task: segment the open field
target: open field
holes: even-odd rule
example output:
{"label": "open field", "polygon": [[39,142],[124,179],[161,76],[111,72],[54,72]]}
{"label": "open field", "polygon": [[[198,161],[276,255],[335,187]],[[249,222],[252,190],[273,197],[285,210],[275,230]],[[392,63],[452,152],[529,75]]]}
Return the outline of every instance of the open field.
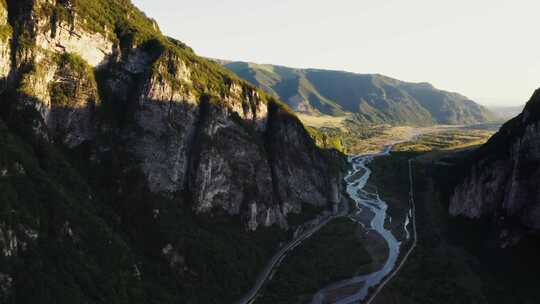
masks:
{"label": "open field", "polygon": [[307,127],[319,146],[326,148],[335,148],[347,154],[360,154],[381,151],[386,145],[400,143],[394,150],[399,151],[407,151],[424,152],[454,149],[462,149],[482,144],[498,130],[499,124],[486,124],[465,126],[455,125],[440,125],[425,127],[401,126],[395,126],[387,124],[373,125],[368,125],[356,122],[349,116],[336,117],[324,115],[317,116],[302,114],[297,115]]}
{"label": "open field", "polygon": [[409,152],[426,152],[471,147],[485,143],[497,130],[491,126],[464,126],[440,125],[430,127],[419,127],[401,126],[397,127],[383,126],[381,134],[365,139],[357,140],[354,145],[345,145],[350,153],[366,153],[379,151],[385,146],[395,144],[394,151]]}
{"label": "open field", "polygon": [[460,128],[453,130],[444,130],[444,129],[430,133],[420,135],[418,139],[398,144],[394,147],[394,151],[408,152],[427,152],[444,150],[461,149],[477,146],[485,143],[494,133],[493,131]]}
{"label": "open field", "polygon": [[298,118],[304,123],[304,125],[316,128],[337,128],[344,132],[347,132],[346,121],[352,116],[337,116],[321,115],[319,116],[297,113]]}

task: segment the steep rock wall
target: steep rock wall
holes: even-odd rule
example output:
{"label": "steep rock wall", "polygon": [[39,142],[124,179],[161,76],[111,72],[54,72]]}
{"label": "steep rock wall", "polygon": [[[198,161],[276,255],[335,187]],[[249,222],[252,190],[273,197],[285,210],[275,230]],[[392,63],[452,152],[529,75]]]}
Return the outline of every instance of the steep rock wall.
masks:
{"label": "steep rock wall", "polygon": [[[119,172],[140,171],[150,192],[189,206],[197,213],[210,214],[223,211],[227,214],[240,217],[248,229],[255,230],[261,225],[287,227],[287,214],[301,212],[304,204],[324,207],[337,200],[340,179],[330,163],[337,161],[317,148],[299,120],[277,101],[237,78],[216,64],[198,57],[180,42],[163,37],[154,26],[141,28],[143,41],[136,40],[132,29],[125,34],[119,29],[88,30],[87,20],[77,14],[77,2],[45,0],[25,0],[18,2],[10,1],[10,18],[16,55],[2,68],[15,67],[13,89],[16,109],[32,107],[40,114],[33,121],[35,132],[40,138],[74,148],[89,142],[93,161],[100,162],[103,157],[121,157]],[[125,178],[120,172],[118,179]]]}
{"label": "steep rock wall", "polygon": [[510,221],[520,223],[525,229],[540,232],[540,190],[537,185],[540,175],[540,91],[536,91],[524,110],[524,112],[503,126],[500,131],[472,156],[470,161],[473,165],[469,173],[464,180],[455,190],[450,203],[449,210],[452,215],[461,215],[471,218],[479,218],[483,216],[494,217],[501,226]]}

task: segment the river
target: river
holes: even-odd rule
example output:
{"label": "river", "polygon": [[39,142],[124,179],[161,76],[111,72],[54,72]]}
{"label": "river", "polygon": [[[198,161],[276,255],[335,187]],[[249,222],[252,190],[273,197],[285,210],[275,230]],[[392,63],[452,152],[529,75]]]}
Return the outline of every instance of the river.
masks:
{"label": "river", "polygon": [[[380,234],[387,244],[389,249],[388,257],[382,268],[374,272],[338,282],[326,287],[315,294],[312,300],[312,304],[330,303],[327,297],[329,293],[334,293],[338,290],[356,290],[353,293],[333,301],[333,303],[346,304],[363,302],[369,294],[370,288],[373,288],[380,284],[395,269],[400,253],[401,244],[389,229],[385,228],[385,222],[387,219],[387,211],[388,207],[387,203],[380,198],[378,194],[368,192],[364,189],[370,177],[372,172],[366,165],[376,157],[389,155],[392,146],[386,146],[382,152],[374,154],[355,156],[348,157],[352,165],[352,169],[345,179],[349,196],[354,200],[357,210],[350,213],[351,219],[369,230],[373,230]],[[404,229],[406,233],[406,239],[409,239],[411,236],[407,227],[411,221],[412,212],[409,212],[404,223]],[[359,216],[364,212],[368,212],[372,217],[368,224],[364,217]]]}

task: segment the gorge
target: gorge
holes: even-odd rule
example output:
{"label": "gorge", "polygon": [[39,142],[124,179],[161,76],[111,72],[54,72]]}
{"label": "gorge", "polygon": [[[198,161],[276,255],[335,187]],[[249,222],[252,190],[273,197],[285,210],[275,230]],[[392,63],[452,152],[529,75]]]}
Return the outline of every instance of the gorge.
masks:
{"label": "gorge", "polygon": [[[537,184],[540,173],[540,91],[536,91],[521,114],[499,127],[491,110],[458,93],[441,90],[428,83],[407,82],[381,75],[316,69],[304,69],[202,58],[185,43],[166,35],[157,23],[128,0],[0,0],[0,303],[190,303],[371,303],[375,304],[464,303],[522,303],[535,303],[538,243],[540,224],[540,195]],[[358,153],[382,149],[379,153]]]}

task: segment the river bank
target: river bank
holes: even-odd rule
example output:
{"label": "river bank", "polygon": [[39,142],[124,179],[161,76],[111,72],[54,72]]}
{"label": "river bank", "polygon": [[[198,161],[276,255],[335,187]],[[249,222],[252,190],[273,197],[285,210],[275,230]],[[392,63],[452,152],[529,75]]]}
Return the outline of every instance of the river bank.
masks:
{"label": "river bank", "polygon": [[[293,247],[280,250],[260,277],[255,288],[244,299],[244,303],[252,303],[256,298],[256,303],[304,303],[307,292],[317,292],[311,284],[302,288],[302,284],[295,284],[294,280],[301,282],[316,281],[323,286],[332,280],[333,283],[318,291],[312,299],[312,303],[356,303],[371,296],[373,290],[391,274],[396,266],[402,266],[401,259],[409,256],[411,250],[412,224],[411,219],[413,215],[409,193],[410,183],[409,159],[416,156],[414,152],[400,152],[388,157],[392,145],[408,141],[416,141],[424,133],[439,133],[448,128],[439,127],[428,129],[409,128],[400,138],[392,139],[382,152],[369,155],[362,155],[350,157],[352,169],[346,178],[347,190],[355,205],[348,217],[357,223],[360,233],[356,233],[371,257],[371,266],[349,264],[348,280],[338,281],[346,275],[321,277],[305,271],[299,274],[289,270],[287,260],[300,253],[302,264],[311,263],[312,267],[320,267],[316,259],[308,254],[302,253],[303,244],[309,237],[317,238],[318,232],[314,232],[307,237],[295,242]],[[269,286],[277,286],[284,281],[297,288],[289,289],[285,288],[262,288],[270,279]],[[340,246],[341,239],[337,238],[332,242],[321,242],[325,247]],[[337,267],[345,260],[338,258],[328,259],[325,261]],[[372,170],[368,164],[374,160],[377,165],[372,180]],[[285,259],[285,265],[278,267]]]}
{"label": "river bank", "polygon": [[[348,177],[355,177],[347,181],[349,194],[357,204],[357,211],[349,216],[360,225],[366,227],[369,233],[381,235],[386,245],[385,250],[373,253],[376,255],[385,257],[384,262],[380,267],[375,267],[375,271],[355,276],[345,280],[331,284],[314,295],[311,303],[317,304],[328,303],[357,303],[369,299],[373,290],[386,280],[386,278],[392,275],[395,268],[401,264],[401,259],[409,255],[415,236],[411,233],[413,221],[412,204],[408,201],[409,177],[408,164],[404,170],[386,170],[379,173],[372,171],[371,162],[376,161],[383,163],[394,157],[390,155],[391,146],[387,146],[385,150],[377,154],[360,156],[351,158],[353,165],[353,170]],[[379,177],[386,176],[390,171],[401,175],[403,179],[401,182],[403,193],[393,193],[393,187],[389,191],[379,192],[377,185],[370,180],[372,173],[381,182],[385,181]],[[400,203],[393,199],[392,205],[387,204],[386,196],[403,198]],[[368,248],[376,248],[375,242],[369,242]],[[365,172],[359,179],[357,176],[357,172]],[[380,184],[381,188],[387,188],[388,184]],[[366,217],[366,212],[373,215]]]}
{"label": "river bank", "polygon": [[[341,301],[354,301],[365,298],[370,292],[371,288],[375,287],[393,270],[401,256],[400,248],[408,249],[411,236],[410,206],[406,200],[401,208],[389,207],[377,192],[369,191],[375,187],[370,180],[372,172],[368,165],[373,159],[381,159],[389,154],[390,146],[383,151],[373,155],[364,155],[350,158],[352,168],[346,178],[348,195],[352,198],[353,206],[345,217],[333,221],[309,238],[288,255],[256,299],[255,303],[307,303],[311,301],[322,303],[333,303]],[[392,214],[404,213],[392,220],[386,213],[392,208]],[[399,231],[399,237],[394,237],[393,230]],[[322,291],[317,290],[324,285],[329,286]],[[320,292],[313,298],[311,297],[318,291]]]}
{"label": "river bank", "polygon": [[[520,243],[518,247],[503,249],[497,246],[490,233],[490,224],[486,222],[473,222],[449,217],[447,199],[452,187],[453,165],[450,157],[456,152],[448,151],[442,156],[438,151],[435,156],[415,152],[415,156],[422,156],[414,164],[415,195],[418,235],[418,245],[397,277],[389,283],[371,304],[433,304],[468,303],[489,304],[523,303],[530,304],[537,303],[538,294],[537,287],[537,275],[540,270],[540,263],[537,258],[538,254],[538,240],[532,238]],[[392,166],[392,160],[390,160],[385,166]],[[439,161],[444,156],[444,162]]]}

